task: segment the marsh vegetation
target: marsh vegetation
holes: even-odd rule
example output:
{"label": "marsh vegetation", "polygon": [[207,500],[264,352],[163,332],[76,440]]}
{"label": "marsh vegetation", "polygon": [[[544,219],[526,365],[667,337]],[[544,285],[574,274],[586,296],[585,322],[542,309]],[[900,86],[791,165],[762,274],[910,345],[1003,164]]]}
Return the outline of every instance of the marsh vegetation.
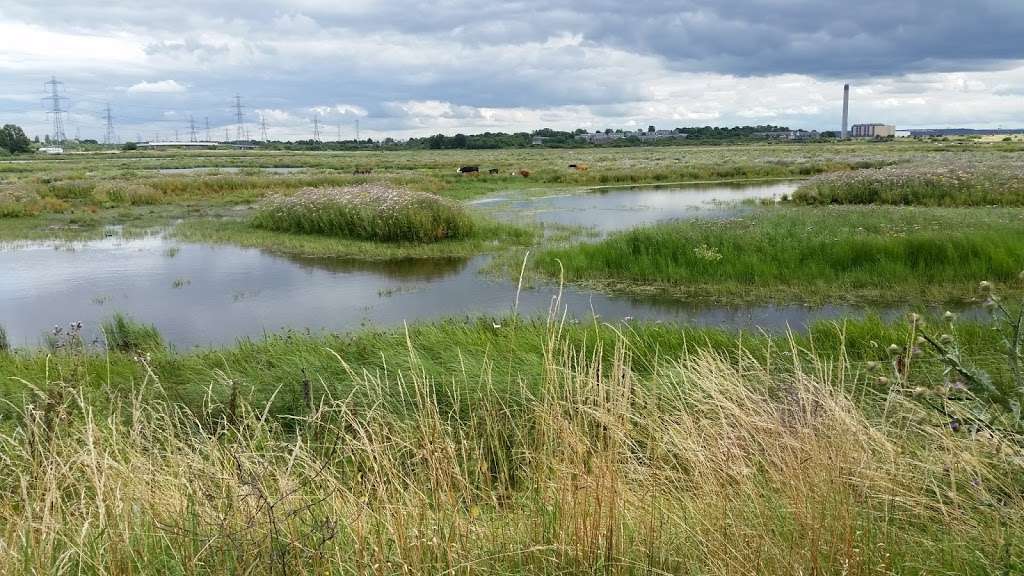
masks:
{"label": "marsh vegetation", "polygon": [[[84,301],[107,319],[98,328],[62,317],[36,348],[17,323],[0,322],[0,573],[571,574],[1015,573],[1024,569],[1024,426],[1019,415],[1024,396],[1024,315],[1015,303],[1024,291],[1024,221],[1018,144],[952,142],[559,150],[309,153],[138,153],[0,163],[0,241],[104,239],[105,254],[64,243],[23,257],[117,259],[107,283],[90,290]],[[640,216],[640,227],[607,233],[501,220],[467,199],[515,194],[526,199],[583,193],[586,186],[812,176],[791,197],[666,223]],[[969,302],[968,312],[884,318],[858,307],[857,317],[798,326],[792,331],[719,329],[600,316],[601,296],[559,282],[611,291],[662,293],[667,301],[713,300],[740,307],[758,303]],[[357,324],[368,318],[369,299],[400,316],[392,329],[371,323],[342,333],[260,326],[231,345],[179,351],[155,319],[120,313],[130,281],[152,281],[161,306],[213,306],[226,315],[206,314],[195,324],[266,321],[260,307],[309,306],[318,317],[339,313],[314,304],[351,299]],[[495,254],[493,269],[514,279],[500,285],[506,313],[404,324],[403,301],[438,310],[450,299],[465,306],[469,299],[444,278],[481,270],[485,251]],[[6,294],[49,293],[54,312],[80,279],[28,285],[23,275],[0,278]],[[194,246],[196,242],[259,248],[285,257]],[[117,238],[136,234],[152,252],[150,261]],[[458,176],[453,167],[469,162],[497,172]],[[12,299],[0,311],[19,319],[25,302]],[[588,306],[589,314],[568,314],[570,296]],[[202,299],[210,286],[222,287],[222,300]],[[151,278],[142,272],[148,264],[167,273]],[[273,278],[249,282],[253,268]],[[154,229],[174,241],[150,241]]]}

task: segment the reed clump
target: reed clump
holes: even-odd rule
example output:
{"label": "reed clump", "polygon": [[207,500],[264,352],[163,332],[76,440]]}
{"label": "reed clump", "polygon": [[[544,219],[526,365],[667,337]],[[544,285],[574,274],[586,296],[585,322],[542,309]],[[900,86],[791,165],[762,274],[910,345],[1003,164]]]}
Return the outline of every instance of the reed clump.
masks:
{"label": "reed clump", "polygon": [[139,323],[120,313],[116,313],[108,320],[102,323],[102,330],[105,337],[107,350],[129,353],[151,352],[165,348],[162,336],[154,326]]}
{"label": "reed clump", "polygon": [[435,195],[376,184],[364,184],[342,188],[308,188],[291,195],[274,195],[264,201],[251,221],[254,226],[269,230],[310,234],[331,235],[354,239],[387,242],[410,242],[425,243],[451,239],[465,239],[474,233],[474,221],[460,204]]}

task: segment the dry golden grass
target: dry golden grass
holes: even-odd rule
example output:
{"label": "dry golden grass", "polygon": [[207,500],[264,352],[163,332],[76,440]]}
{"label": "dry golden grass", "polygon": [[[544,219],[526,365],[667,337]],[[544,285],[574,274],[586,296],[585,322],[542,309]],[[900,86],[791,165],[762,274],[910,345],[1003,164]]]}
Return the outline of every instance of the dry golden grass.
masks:
{"label": "dry golden grass", "polygon": [[[326,574],[681,574],[802,574],[989,573],[1019,565],[1022,513],[1019,450],[995,434],[964,436],[930,424],[926,413],[894,391],[889,397],[861,398],[848,366],[820,361],[802,350],[782,350],[767,363],[702,351],[663,361],[643,380],[632,370],[628,336],[614,349],[584,353],[562,343],[557,327],[552,328],[540,387],[523,382],[519,402],[484,393],[470,411],[453,412],[437,399],[453,390],[492,386],[489,374],[452,373],[446,381],[428,379],[425,370],[351,374],[359,388],[349,398],[308,398],[310,409],[286,429],[259,406],[247,406],[237,395],[194,412],[168,402],[138,400],[160,390],[160,378],[140,356],[145,377],[131,397],[112,397],[114,409],[101,417],[71,381],[51,383],[0,438],[0,573],[153,574],[295,573]],[[216,385],[231,385],[227,370]]]}

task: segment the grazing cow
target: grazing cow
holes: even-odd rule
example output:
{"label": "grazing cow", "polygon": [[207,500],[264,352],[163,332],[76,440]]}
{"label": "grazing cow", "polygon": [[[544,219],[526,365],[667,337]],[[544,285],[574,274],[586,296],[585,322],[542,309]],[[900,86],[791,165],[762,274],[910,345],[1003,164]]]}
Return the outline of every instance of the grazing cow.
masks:
{"label": "grazing cow", "polygon": [[519,176],[526,178],[530,176],[530,172],[528,170],[522,169],[518,171]]}
{"label": "grazing cow", "polygon": [[353,171],[353,175],[367,175],[372,174],[373,171],[372,168],[357,168]]}
{"label": "grazing cow", "polygon": [[499,169],[495,168],[493,168],[488,170],[488,174],[491,175],[495,175],[499,174]]}
{"label": "grazing cow", "polygon": [[587,171],[589,167],[585,164],[571,164],[567,167],[569,168],[578,171]]}
{"label": "grazing cow", "polygon": [[479,174],[479,166],[461,166],[457,172],[462,175],[471,174]]}

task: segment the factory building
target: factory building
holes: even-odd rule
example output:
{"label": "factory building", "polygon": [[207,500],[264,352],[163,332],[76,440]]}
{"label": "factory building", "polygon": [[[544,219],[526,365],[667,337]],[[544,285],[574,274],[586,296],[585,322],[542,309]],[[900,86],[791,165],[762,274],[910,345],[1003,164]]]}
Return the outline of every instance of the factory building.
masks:
{"label": "factory building", "polygon": [[876,124],[856,124],[852,126],[851,135],[854,138],[884,138],[895,137],[896,133],[896,128],[894,125]]}

